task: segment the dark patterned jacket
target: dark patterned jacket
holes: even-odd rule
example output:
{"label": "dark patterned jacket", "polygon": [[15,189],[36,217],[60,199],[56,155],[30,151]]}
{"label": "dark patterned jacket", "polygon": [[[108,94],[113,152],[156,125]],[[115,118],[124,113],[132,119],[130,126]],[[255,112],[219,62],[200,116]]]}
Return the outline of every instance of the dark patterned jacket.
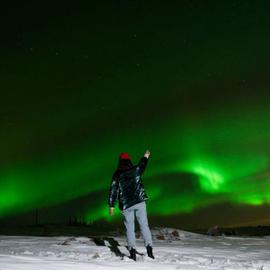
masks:
{"label": "dark patterned jacket", "polygon": [[[148,162],[148,158],[142,157],[138,165],[134,166],[133,165],[125,167],[119,168],[114,172],[112,179],[110,188],[108,201],[109,207],[113,207],[117,199],[119,202],[119,209],[124,210],[140,202],[144,201],[148,199],[148,197],[144,189],[144,186],[141,179],[141,176],[145,169]],[[130,160],[125,160],[128,161]]]}

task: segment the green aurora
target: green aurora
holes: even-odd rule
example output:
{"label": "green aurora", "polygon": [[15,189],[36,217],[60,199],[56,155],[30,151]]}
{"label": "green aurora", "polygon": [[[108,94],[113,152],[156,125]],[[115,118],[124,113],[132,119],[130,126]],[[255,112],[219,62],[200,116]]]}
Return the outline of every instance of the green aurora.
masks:
{"label": "green aurora", "polygon": [[[197,209],[229,202],[236,205],[262,206],[270,204],[270,141],[269,108],[270,86],[268,81],[270,36],[269,32],[270,20],[267,15],[268,1],[234,1],[207,1],[203,4],[198,1],[184,1],[182,5],[156,4],[150,13],[150,5],[137,4],[127,4],[89,5],[61,18],[48,9],[30,8],[29,14],[40,12],[31,18],[38,23],[35,29],[27,18],[23,29],[9,29],[16,32],[16,39],[8,37],[8,44],[1,53],[1,95],[1,115],[0,218],[60,204],[84,196],[94,196],[83,215],[85,221],[90,222],[104,218],[108,220],[120,218],[119,210],[114,218],[108,216],[107,196],[112,175],[117,165],[119,152],[129,151],[135,164],[147,148],[151,151],[149,164],[143,178],[149,198],[148,211],[150,215],[167,216],[192,212]],[[46,14],[50,14],[53,20],[45,21]]]}

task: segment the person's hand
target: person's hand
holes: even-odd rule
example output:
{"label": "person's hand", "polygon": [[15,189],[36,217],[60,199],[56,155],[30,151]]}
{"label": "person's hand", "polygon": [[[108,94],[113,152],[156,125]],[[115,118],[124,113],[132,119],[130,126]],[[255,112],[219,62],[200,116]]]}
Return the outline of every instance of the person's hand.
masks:
{"label": "person's hand", "polygon": [[115,208],[111,207],[110,206],[109,211],[110,216],[113,216],[114,214],[114,209]]}
{"label": "person's hand", "polygon": [[144,157],[149,158],[150,154],[150,151],[148,150],[147,149],[144,155]]}

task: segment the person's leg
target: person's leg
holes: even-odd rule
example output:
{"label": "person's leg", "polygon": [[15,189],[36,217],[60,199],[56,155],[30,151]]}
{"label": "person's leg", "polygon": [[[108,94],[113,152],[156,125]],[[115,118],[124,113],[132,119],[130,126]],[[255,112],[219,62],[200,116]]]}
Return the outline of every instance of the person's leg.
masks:
{"label": "person's leg", "polygon": [[126,235],[127,239],[128,249],[131,250],[131,248],[135,248],[136,243],[135,234],[134,216],[134,210],[133,208],[129,208],[122,211],[120,212],[123,214],[124,218],[124,223],[126,230]]}
{"label": "person's leg", "polygon": [[137,206],[135,210],[136,217],[140,226],[140,229],[144,239],[144,242],[145,246],[149,246],[148,245],[152,246],[152,237],[151,232],[149,228],[147,214],[145,201],[136,205]]}

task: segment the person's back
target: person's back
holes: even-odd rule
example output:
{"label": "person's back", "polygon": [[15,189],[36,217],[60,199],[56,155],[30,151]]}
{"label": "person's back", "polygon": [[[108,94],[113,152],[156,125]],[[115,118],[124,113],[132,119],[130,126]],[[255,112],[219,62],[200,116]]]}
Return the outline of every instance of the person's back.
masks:
{"label": "person's back", "polygon": [[114,215],[114,205],[117,199],[119,202],[119,208],[124,217],[124,222],[126,229],[128,248],[132,259],[136,260],[135,239],[135,232],[134,215],[137,219],[144,239],[144,243],[146,247],[148,256],[154,259],[152,251],[152,237],[150,229],[149,229],[145,202],[148,198],[144,189],[144,186],[142,182],[141,177],[146,167],[150,153],[147,149],[137,166],[133,166],[130,156],[126,153],[120,154],[118,167],[113,175],[109,193],[109,197],[108,202],[110,211],[110,215]]}
{"label": "person's back", "polygon": [[148,158],[142,157],[138,165],[133,166],[129,159],[122,159],[120,158],[119,165],[113,176],[112,184],[110,189],[109,202],[110,207],[114,207],[114,203],[118,198],[119,204],[119,209],[124,210],[138,203],[148,199],[148,197],[145,191],[141,178],[147,164]]}

